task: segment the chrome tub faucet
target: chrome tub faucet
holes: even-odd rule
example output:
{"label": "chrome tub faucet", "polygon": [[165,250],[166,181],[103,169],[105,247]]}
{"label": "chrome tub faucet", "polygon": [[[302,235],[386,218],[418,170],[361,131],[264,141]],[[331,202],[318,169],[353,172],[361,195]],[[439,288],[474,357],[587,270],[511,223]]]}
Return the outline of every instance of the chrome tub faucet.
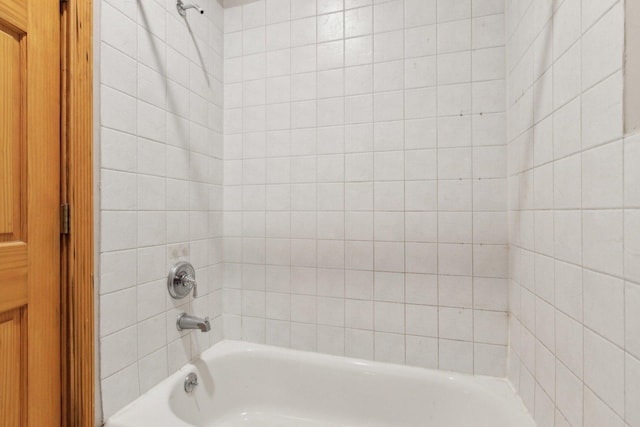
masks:
{"label": "chrome tub faucet", "polygon": [[209,332],[211,328],[208,316],[204,319],[184,313],[181,313],[178,317],[176,323],[177,329],[180,331],[185,330],[198,329],[202,332]]}

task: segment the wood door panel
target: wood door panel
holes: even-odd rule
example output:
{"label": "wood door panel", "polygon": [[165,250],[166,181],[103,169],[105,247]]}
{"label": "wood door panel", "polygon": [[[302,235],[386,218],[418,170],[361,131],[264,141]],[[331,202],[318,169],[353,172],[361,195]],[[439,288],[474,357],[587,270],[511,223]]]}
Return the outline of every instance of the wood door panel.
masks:
{"label": "wood door panel", "polygon": [[0,300],[0,313],[24,305],[27,301],[27,272],[28,258],[27,245],[23,243],[0,244],[0,294],[2,297]]}
{"label": "wood door panel", "polygon": [[23,62],[24,54],[20,35],[0,26],[0,81],[0,147],[0,241],[14,241],[21,238],[21,215],[23,199],[22,195],[25,173],[24,166],[24,131],[25,117],[23,83],[25,79],[25,71]]}
{"label": "wood door panel", "polygon": [[24,362],[25,356],[24,352],[26,337],[26,329],[22,310],[18,309],[0,314],[0,370],[3,374],[0,377],[0,419],[0,427],[17,427],[22,424],[26,416],[23,405],[25,396],[25,366]]}
{"label": "wood door panel", "polygon": [[12,27],[23,29],[27,27],[28,19],[27,0],[2,0],[0,3],[0,18]]}
{"label": "wood door panel", "polygon": [[[25,22],[16,19],[21,5],[15,1],[0,3],[0,13],[12,12],[7,15],[2,15],[3,21],[0,25],[0,99],[0,415],[0,427],[17,427],[25,424],[27,415],[22,406],[26,397],[26,344],[27,340],[26,307],[28,300],[28,245],[20,241],[24,222],[24,211],[23,204],[26,198],[25,124],[26,120],[24,85],[26,78],[24,42],[24,32],[14,27]],[[26,13],[21,17],[26,21]],[[4,25],[8,21],[12,26]]]}
{"label": "wood door panel", "polygon": [[[60,150],[60,4],[55,1],[29,0],[0,0],[0,385],[0,427],[60,427],[60,336]],[[13,411],[23,405],[17,415]]]}

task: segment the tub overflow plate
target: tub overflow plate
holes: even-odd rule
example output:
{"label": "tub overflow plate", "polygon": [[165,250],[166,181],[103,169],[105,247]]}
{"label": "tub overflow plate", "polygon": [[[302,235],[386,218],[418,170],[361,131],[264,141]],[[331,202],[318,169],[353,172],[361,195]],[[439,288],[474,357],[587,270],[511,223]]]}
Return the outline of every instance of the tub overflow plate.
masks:
{"label": "tub overflow plate", "polygon": [[195,390],[198,385],[198,379],[196,374],[192,372],[187,375],[185,379],[184,386],[185,392],[189,394],[193,392]]}

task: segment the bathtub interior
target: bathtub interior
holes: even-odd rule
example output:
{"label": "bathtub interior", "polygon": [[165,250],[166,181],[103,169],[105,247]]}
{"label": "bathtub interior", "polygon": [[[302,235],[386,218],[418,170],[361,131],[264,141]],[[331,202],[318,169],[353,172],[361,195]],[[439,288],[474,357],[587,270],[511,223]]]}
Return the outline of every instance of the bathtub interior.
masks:
{"label": "bathtub interior", "polygon": [[[229,341],[223,341],[204,353],[203,357],[190,364],[141,399],[139,405],[134,404],[113,419],[106,427],[131,427],[135,424],[118,423],[136,416],[148,420],[148,411],[157,412],[160,405],[166,405],[166,415],[160,415],[157,422],[174,418],[173,425],[205,427],[256,426],[353,426],[390,427],[461,426],[492,427],[535,426],[518,398],[504,380],[398,366],[366,361]],[[199,385],[194,393],[188,395],[183,388],[184,377],[192,371],[198,375]]]}

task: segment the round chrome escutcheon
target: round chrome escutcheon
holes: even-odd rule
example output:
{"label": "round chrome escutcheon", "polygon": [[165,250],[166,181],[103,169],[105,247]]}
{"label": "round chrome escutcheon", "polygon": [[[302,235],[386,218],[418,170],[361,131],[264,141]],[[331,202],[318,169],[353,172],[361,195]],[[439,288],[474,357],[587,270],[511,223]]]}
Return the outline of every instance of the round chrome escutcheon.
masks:
{"label": "round chrome escutcheon", "polygon": [[167,282],[168,290],[172,298],[177,299],[181,299],[187,296],[194,287],[195,279],[195,269],[189,262],[179,262],[172,267],[169,273]]}

